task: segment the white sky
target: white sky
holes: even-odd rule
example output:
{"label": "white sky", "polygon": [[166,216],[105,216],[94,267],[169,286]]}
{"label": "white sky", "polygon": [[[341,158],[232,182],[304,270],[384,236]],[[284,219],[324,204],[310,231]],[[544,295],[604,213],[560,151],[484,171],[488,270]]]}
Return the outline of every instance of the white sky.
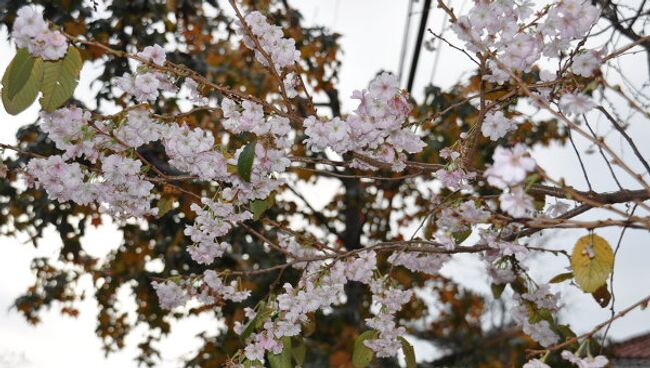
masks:
{"label": "white sky", "polygon": [[[35,256],[57,257],[60,242],[53,233],[47,236],[38,250],[22,239],[1,239],[4,257],[0,258],[0,331],[0,367],[135,367],[137,332],[127,339],[127,348],[106,358],[100,350],[100,342],[94,333],[96,306],[92,298],[83,304],[80,318],[61,317],[57,308],[42,315],[44,321],[36,328],[28,324],[10,307],[15,297],[22,293],[34,280],[29,267],[31,259]],[[343,64],[340,76],[341,98],[347,111],[353,106],[346,101],[352,90],[363,88],[379,69],[397,72],[408,0],[293,0],[292,5],[300,7],[308,24],[313,23],[323,24],[342,34]],[[617,304],[619,310],[650,293],[650,269],[647,265],[650,257],[649,236],[647,231],[629,230],[617,259],[615,284]],[[162,367],[177,367],[178,358],[191,352],[199,343],[194,337],[207,324],[217,327],[217,322],[206,318],[193,318],[175,327],[173,335],[160,344],[163,355]],[[579,332],[587,330],[597,323],[609,317],[609,311],[599,308],[589,295],[582,294],[573,287],[562,286],[556,289],[567,294],[564,318]],[[585,187],[574,153],[568,149],[537,149],[534,154],[540,165],[556,178],[565,178],[567,182],[581,188]],[[488,294],[490,289],[475,257],[464,255],[443,269],[443,273],[473,289]],[[443,47],[434,83],[444,87],[452,85],[473,66],[461,55],[448,47]],[[91,228],[81,243],[88,252],[95,255],[104,254],[120,244],[120,234],[108,225],[96,230]],[[650,311],[635,311],[612,326],[610,336],[619,339],[647,331],[650,327]],[[34,106],[16,117],[9,116],[0,108],[0,142],[13,144],[16,128],[35,120],[38,107]],[[593,174],[596,190],[615,190],[603,162],[596,156],[588,156],[588,168]],[[632,80],[641,83],[648,80],[647,67],[643,56],[625,56],[620,63]],[[423,49],[414,90],[415,98],[430,80],[434,62],[434,53]],[[562,271],[558,260],[545,257],[536,261],[537,267],[532,267],[534,276],[543,281]],[[552,237],[545,244],[549,247],[570,250],[575,241],[585,231],[565,231],[560,236]],[[636,142],[643,143],[650,139],[650,130],[646,128],[648,122],[634,118],[630,132]],[[6,34],[2,34],[0,44],[0,72],[4,70],[15,51],[6,41]],[[87,65],[82,72],[81,85],[77,90],[77,97],[84,96],[94,72]],[[441,11],[435,10],[430,14],[428,26],[438,33],[443,21]],[[329,198],[322,191],[333,193],[336,188],[323,188],[319,195],[310,197],[316,207],[325,204]],[[413,43],[422,2],[416,2],[409,40]],[[619,234],[614,228],[597,231],[614,245]],[[416,354],[420,357],[431,356],[431,349],[419,348]],[[463,0],[453,1],[456,11],[470,5]],[[607,122],[594,120],[602,133],[608,131]],[[620,148],[620,139],[608,134],[608,141]],[[623,157],[634,161],[629,149],[621,149]],[[639,144],[645,156],[650,156],[650,146]],[[412,50],[407,51],[406,71],[410,62]],[[577,143],[583,150],[588,144],[577,138]],[[623,180],[624,185],[634,186],[630,180]]]}

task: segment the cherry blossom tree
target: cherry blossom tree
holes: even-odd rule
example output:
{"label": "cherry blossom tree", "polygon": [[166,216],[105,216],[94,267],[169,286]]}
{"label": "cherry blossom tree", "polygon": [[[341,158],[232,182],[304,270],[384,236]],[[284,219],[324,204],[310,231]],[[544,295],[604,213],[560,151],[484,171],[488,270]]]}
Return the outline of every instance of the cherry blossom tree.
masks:
{"label": "cherry blossom tree", "polygon": [[[416,365],[415,351],[406,336],[417,331],[418,313],[410,313],[426,291],[427,281],[440,280],[439,271],[459,253],[473,254],[481,260],[495,297],[510,298],[508,315],[534,343],[518,360],[527,368],[572,364],[579,367],[604,367],[609,363],[593,338],[632,310],[647,306],[650,296],[639,294],[639,301],[615,313],[611,289],[616,248],[598,233],[600,228],[639,229],[649,229],[649,166],[620,117],[605,104],[612,93],[625,100],[633,113],[648,118],[644,92],[612,85],[602,69],[648,42],[647,36],[630,37],[630,42],[614,49],[586,47],[596,24],[606,9],[582,0],[561,0],[541,7],[530,1],[476,1],[467,13],[459,13],[443,0],[436,9],[446,14],[460,43],[454,46],[476,65],[476,75],[458,86],[464,94],[446,95],[432,88],[429,110],[400,88],[398,76],[383,71],[349,97],[356,108],[344,115],[336,92],[324,76],[329,62],[313,52],[305,56],[310,40],[305,34],[297,43],[290,21],[274,23],[275,13],[230,0],[229,45],[240,45],[240,57],[251,61],[238,73],[260,72],[265,88],[246,87],[171,59],[172,45],[163,42],[123,49],[47,21],[38,6],[19,7],[10,32],[18,51],[3,76],[2,101],[7,113],[18,114],[38,100],[41,110],[37,131],[54,144],[45,153],[3,143],[1,147],[20,156],[3,167],[4,175],[15,182],[11,195],[37,190],[53,203],[72,207],[96,220],[106,216],[127,227],[154,226],[152,238],[130,240],[137,245],[126,264],[153,261],[142,257],[160,244],[173,243],[161,258],[164,271],[138,274],[138,289],[155,291],[156,299],[142,300],[142,319],[162,320],[167,315],[230,311],[224,334],[236,347],[218,363],[228,366],[309,366],[321,326],[337,319],[355,327],[348,357],[338,358],[358,368],[394,360],[401,353],[408,368]],[[589,142],[604,160],[619,188],[615,191],[595,191],[583,166],[588,191],[549,175],[530,154],[532,144],[567,140],[573,145],[575,135]],[[611,318],[579,336],[558,318],[563,298],[550,284],[568,281],[613,311]],[[131,68],[113,76],[109,67],[102,98],[119,107],[114,113],[85,107],[71,101],[85,59],[120,60]],[[321,212],[311,207],[309,197],[297,189],[297,183],[316,182],[337,177],[345,188],[343,209],[335,199]],[[531,277],[530,259],[540,253],[552,253],[571,270],[548,281]],[[585,229],[570,253],[536,241],[543,230]],[[635,154],[625,158],[588,123],[594,113],[604,118]],[[87,261],[82,272],[92,272],[98,289],[111,287],[112,269]],[[107,309],[106,323],[121,326],[116,309]],[[183,102],[189,109],[162,109],[168,100]],[[184,257],[193,267],[176,267],[172,257]],[[64,289],[59,300],[75,300],[74,291]],[[586,220],[579,215],[598,209],[599,218]],[[324,94],[330,100],[326,110],[315,98]],[[169,232],[161,225],[163,217],[179,231]],[[623,187],[620,174],[635,182]],[[216,122],[210,127],[196,117]]]}

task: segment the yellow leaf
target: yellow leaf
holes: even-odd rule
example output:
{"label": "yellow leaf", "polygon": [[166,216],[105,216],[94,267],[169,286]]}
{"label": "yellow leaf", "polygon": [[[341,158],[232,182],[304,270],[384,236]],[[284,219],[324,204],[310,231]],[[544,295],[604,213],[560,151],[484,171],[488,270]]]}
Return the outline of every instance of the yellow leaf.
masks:
{"label": "yellow leaf", "polygon": [[576,242],[571,259],[571,265],[574,275],[576,281],[583,291],[590,293],[594,292],[604,285],[613,267],[614,259],[613,251],[607,241],[603,238],[595,234],[591,234],[582,237]]}

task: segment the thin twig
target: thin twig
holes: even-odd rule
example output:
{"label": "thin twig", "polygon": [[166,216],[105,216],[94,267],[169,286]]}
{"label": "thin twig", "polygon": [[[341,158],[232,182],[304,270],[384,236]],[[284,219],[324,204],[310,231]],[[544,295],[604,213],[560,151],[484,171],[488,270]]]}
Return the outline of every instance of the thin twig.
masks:
{"label": "thin twig", "polygon": [[471,61],[480,66],[480,62],[478,61],[472,56],[464,49],[457,46],[456,46],[440,35],[437,34],[430,29],[428,29],[428,32],[432,34],[435,37],[444,42],[449,46],[461,52],[468,57]]}
{"label": "thin twig", "polygon": [[586,338],[590,338],[603,328],[609,325],[614,321],[624,316],[633,310],[639,307],[646,306],[650,301],[650,295],[624,309],[614,316],[603,322],[597,325],[590,331],[581,335],[577,336],[560,343],[551,346],[546,349],[542,350],[528,350],[529,355],[533,356],[538,355],[542,355],[548,352],[556,351]]}

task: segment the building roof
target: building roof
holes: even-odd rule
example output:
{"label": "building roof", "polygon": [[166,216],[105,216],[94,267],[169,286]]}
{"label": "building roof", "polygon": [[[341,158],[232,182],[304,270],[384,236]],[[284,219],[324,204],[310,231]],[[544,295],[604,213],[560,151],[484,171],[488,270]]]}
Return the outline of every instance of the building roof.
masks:
{"label": "building roof", "polygon": [[613,357],[620,359],[650,359],[650,332],[643,335],[638,336],[613,344],[611,347]]}

